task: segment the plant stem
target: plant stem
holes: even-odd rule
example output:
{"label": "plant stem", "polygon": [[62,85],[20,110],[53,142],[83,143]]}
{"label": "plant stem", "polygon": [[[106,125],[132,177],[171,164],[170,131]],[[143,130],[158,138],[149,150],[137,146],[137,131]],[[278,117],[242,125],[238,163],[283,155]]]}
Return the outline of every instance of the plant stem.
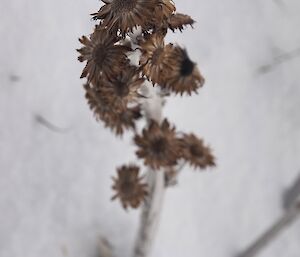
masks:
{"label": "plant stem", "polygon": [[[148,169],[146,175],[148,187],[148,195],[145,200],[142,211],[139,230],[137,236],[136,242],[134,248],[134,257],[148,257],[154,240],[158,225],[163,202],[163,197],[166,189],[165,184],[165,174],[163,170],[156,170]],[[144,94],[148,95],[148,99],[144,102],[143,107],[148,122],[152,119],[160,123],[162,119],[162,115],[163,99],[157,91],[156,92],[151,83],[148,83],[148,85],[146,84],[143,90]]]}
{"label": "plant stem", "polygon": [[146,257],[149,255],[155,236],[157,229],[163,201],[163,197],[165,192],[165,185],[164,172],[162,171],[148,170],[147,177],[148,186],[149,190],[149,194],[146,199],[143,208],[141,217],[140,226],[134,250],[134,257]]}

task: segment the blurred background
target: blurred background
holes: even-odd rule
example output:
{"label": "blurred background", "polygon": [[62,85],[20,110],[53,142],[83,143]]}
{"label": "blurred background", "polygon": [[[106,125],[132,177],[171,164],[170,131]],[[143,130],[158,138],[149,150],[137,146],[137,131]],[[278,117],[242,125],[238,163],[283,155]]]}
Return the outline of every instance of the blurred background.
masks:
{"label": "blurred background", "polygon": [[[197,62],[206,79],[206,83],[199,93],[190,97],[170,97],[163,114],[182,131],[193,132],[202,137],[212,148],[217,159],[217,167],[206,172],[198,172],[186,167],[180,176],[178,185],[167,191],[159,229],[152,256],[161,257],[207,256],[212,257],[233,257],[244,249],[283,214],[282,201],[284,193],[294,182],[300,174],[300,69],[300,0],[253,0],[249,1],[227,0],[190,0],[186,1],[175,1],[178,11],[192,16],[197,22],[193,29],[188,28],[182,33],[169,34],[167,40],[186,47],[191,58]],[[130,133],[121,139],[116,137],[100,123],[96,122],[84,98],[83,80],[78,79],[84,64],[78,62],[75,49],[81,47],[77,39],[92,32],[94,24],[89,14],[98,10],[101,4],[98,0],[51,0],[0,0],[0,33],[1,37],[0,58],[0,257],[98,257],[98,244],[100,236],[105,236],[114,246],[118,256],[130,257],[139,221],[139,210],[124,211],[118,201],[110,202],[112,177],[115,173],[115,167],[135,160],[134,147]],[[300,257],[300,218],[257,256],[264,257]]]}

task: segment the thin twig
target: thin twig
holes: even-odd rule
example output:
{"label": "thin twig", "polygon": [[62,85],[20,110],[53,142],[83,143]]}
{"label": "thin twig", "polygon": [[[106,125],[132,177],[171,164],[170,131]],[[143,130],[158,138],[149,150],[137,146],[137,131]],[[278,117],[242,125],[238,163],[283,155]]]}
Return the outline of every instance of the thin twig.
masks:
{"label": "thin twig", "polygon": [[112,247],[108,241],[104,238],[101,238],[99,241],[99,257],[113,257],[112,248]]}
{"label": "thin twig", "polygon": [[298,204],[286,211],[286,213],[271,227],[250,246],[242,253],[237,256],[239,257],[254,257],[285,229],[295,221],[300,215],[300,203],[298,203]]}
{"label": "thin twig", "polygon": [[262,65],[262,66],[258,68],[258,73],[263,74],[270,72],[273,69],[277,66],[281,64],[297,57],[300,56],[300,48],[299,48],[289,52],[285,53],[274,58],[274,59],[271,64]]}
{"label": "thin twig", "polygon": [[33,116],[35,117],[34,118],[36,122],[44,126],[50,130],[57,133],[65,133],[70,129],[65,128],[61,128],[53,124],[45,118],[42,116],[38,114],[37,114]]}
{"label": "thin twig", "polygon": [[283,203],[283,208],[286,210],[290,208],[296,204],[298,202],[300,202],[300,175],[299,175],[291,187],[287,189],[284,193],[282,201]]}

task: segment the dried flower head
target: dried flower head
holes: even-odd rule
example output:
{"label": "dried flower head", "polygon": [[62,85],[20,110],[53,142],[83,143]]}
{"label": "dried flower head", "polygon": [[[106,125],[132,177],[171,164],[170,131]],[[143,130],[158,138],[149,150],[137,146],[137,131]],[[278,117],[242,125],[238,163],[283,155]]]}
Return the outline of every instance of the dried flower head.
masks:
{"label": "dried flower head", "polygon": [[136,121],[142,117],[141,112],[140,106],[138,105],[133,107],[127,108],[129,107],[124,107],[124,108],[115,112],[106,113],[106,114],[102,119],[104,122],[106,127],[108,127],[114,132],[118,135],[122,135],[126,129],[127,130],[131,129],[135,130],[136,124],[135,126]]}
{"label": "dried flower head", "polygon": [[203,86],[205,80],[201,75],[195,63],[191,61],[187,54],[186,50],[181,48],[178,46],[174,46],[170,44],[165,47],[165,58],[166,58],[165,62],[168,66],[168,68],[164,70],[163,77],[163,83],[160,85],[172,91],[173,92],[182,94],[185,93],[191,95],[192,92],[197,92],[197,88],[198,89]]}
{"label": "dried flower head", "polygon": [[165,119],[160,126],[157,122],[152,120],[148,128],[143,129],[142,135],[136,135],[134,139],[135,143],[139,148],[136,152],[137,156],[144,159],[144,163],[154,169],[157,169],[161,167],[171,166],[176,164],[179,157],[180,151],[180,147],[176,138],[175,127],[170,127],[169,122]]}
{"label": "dried flower head", "polygon": [[180,140],[182,148],[182,157],[190,163],[190,165],[196,167],[194,168],[199,168],[204,169],[211,166],[215,166],[215,159],[213,155],[212,154],[211,149],[207,146],[205,146],[203,140],[198,138],[198,137],[191,133],[192,134],[184,134],[184,135]]}
{"label": "dried flower head", "polygon": [[110,30],[120,29],[122,36],[129,32],[132,32],[134,27],[138,26],[145,27],[147,23],[153,15],[155,6],[158,4],[159,0],[101,0],[106,4],[99,9],[98,13],[91,14],[94,16],[94,19],[99,19],[103,20],[102,24],[101,26]]}
{"label": "dried flower head", "polygon": [[119,73],[125,66],[129,64],[129,61],[125,53],[132,49],[130,49],[126,46],[118,45],[115,44],[118,40],[116,36],[112,36],[107,30],[100,29],[99,27],[96,27],[95,31],[90,37],[90,39],[84,36],[78,40],[85,46],[80,49],[76,50],[81,54],[78,58],[79,62],[88,61],[82,73],[81,78],[87,77],[88,82],[94,81],[98,82],[105,76],[110,78]]}
{"label": "dried flower head", "polygon": [[176,10],[176,8],[174,2],[169,0],[161,0],[155,7],[154,14],[156,15],[153,15],[151,20],[149,21],[148,26],[156,31],[160,29],[163,24],[167,21]]}
{"label": "dried flower head", "polygon": [[183,14],[179,13],[175,13],[177,14],[172,14],[167,21],[168,25],[168,26],[173,32],[177,29],[179,29],[181,31],[183,30],[185,26],[189,25],[191,26],[193,25],[195,21],[188,15]]}
{"label": "dried flower head", "polygon": [[100,90],[102,94],[110,98],[113,103],[118,106],[127,106],[128,103],[132,102],[136,102],[139,96],[138,90],[141,86],[144,81],[144,78],[141,78],[139,72],[137,68],[132,66],[130,66],[124,69],[118,74],[110,80],[106,78],[100,86]]}
{"label": "dried flower head", "polygon": [[93,87],[89,84],[88,83],[84,85],[85,92],[85,96],[88,102],[88,104],[91,110],[93,111],[96,118],[98,120],[103,118],[105,114],[110,112],[111,110],[109,99],[108,99],[104,97],[103,96],[98,88]]}
{"label": "dried flower head", "polygon": [[114,183],[112,187],[117,193],[112,197],[112,200],[119,198],[122,204],[125,209],[129,206],[133,208],[137,208],[144,200],[147,195],[147,184],[141,182],[143,177],[139,177],[139,167],[134,165],[125,166],[124,165],[117,169],[118,177],[113,179]]}
{"label": "dried flower head", "polygon": [[88,84],[84,85],[86,92],[86,97],[91,110],[93,111],[95,116],[97,120],[102,120],[105,126],[110,128],[114,132],[118,135],[122,135],[125,130],[131,129],[135,129],[135,122],[141,117],[141,113],[140,106],[136,106],[129,108],[124,105],[117,106],[113,100],[113,99],[103,94],[99,88],[92,87]]}
{"label": "dried flower head", "polygon": [[164,69],[165,65],[164,37],[165,36],[160,33],[155,33],[148,37],[148,39],[140,43],[140,45],[142,53],[140,59],[140,63],[142,70],[143,74],[154,84],[156,83],[160,84],[162,79],[162,73]]}

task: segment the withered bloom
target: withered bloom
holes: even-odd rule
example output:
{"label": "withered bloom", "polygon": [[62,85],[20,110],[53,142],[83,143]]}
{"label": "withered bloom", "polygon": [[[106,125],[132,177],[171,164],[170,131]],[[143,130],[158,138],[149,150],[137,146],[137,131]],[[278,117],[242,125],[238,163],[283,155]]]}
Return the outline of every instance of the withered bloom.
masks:
{"label": "withered bloom", "polygon": [[144,159],[144,163],[149,166],[153,169],[159,169],[160,167],[164,167],[171,166],[177,164],[177,160],[179,157],[180,152],[180,148],[176,136],[175,128],[170,126],[169,122],[165,119],[160,126],[156,121],[151,121],[151,122],[148,128],[143,129],[142,135],[136,135],[134,139],[135,143],[139,148],[136,152],[138,157]]}
{"label": "withered bloom", "polygon": [[82,73],[81,78],[87,77],[88,82],[95,81],[96,83],[101,80],[105,76],[110,78],[119,73],[129,62],[127,58],[126,54],[130,49],[126,46],[118,45],[114,44],[118,41],[117,37],[112,35],[106,30],[101,29],[98,27],[90,37],[90,39],[84,36],[78,40],[85,46],[80,49],[76,50],[81,54],[78,58],[79,62],[88,61]]}
{"label": "withered bloom", "polygon": [[176,8],[174,2],[169,0],[160,0],[158,4],[155,7],[154,14],[156,15],[153,15],[151,21],[149,21],[150,29],[151,27],[154,28],[156,30],[160,28],[168,19],[176,10]]}
{"label": "withered bloom", "polygon": [[103,95],[110,97],[112,102],[116,105],[121,106],[127,106],[127,103],[135,102],[139,96],[138,90],[141,86],[144,81],[144,78],[141,78],[138,71],[136,67],[130,66],[124,69],[118,74],[110,80],[108,79],[104,79],[103,84],[100,88]]}
{"label": "withered bloom", "polygon": [[142,183],[142,177],[139,177],[139,167],[135,165],[131,165],[127,166],[124,165],[117,169],[118,177],[113,179],[114,183],[112,187],[117,193],[112,197],[112,200],[119,198],[122,204],[125,209],[129,206],[133,208],[137,208],[144,200],[147,195],[147,184]]}
{"label": "withered bloom", "polygon": [[102,120],[105,126],[110,128],[114,132],[118,135],[122,135],[125,130],[131,129],[135,129],[135,123],[141,116],[141,111],[138,105],[134,107],[128,108],[124,105],[118,106],[115,103],[111,98],[106,95],[104,95],[100,89],[92,87],[87,83],[84,87],[86,91],[86,97],[91,110],[93,111],[96,118],[96,120]]}
{"label": "withered bloom", "polygon": [[168,27],[174,32],[177,28],[178,29],[181,31],[185,28],[183,27],[188,25],[192,26],[193,25],[195,21],[188,15],[183,14],[179,13],[175,13],[177,14],[172,14],[169,18],[167,22],[168,23]]}
{"label": "withered bloom", "polygon": [[118,135],[122,135],[123,134],[125,130],[133,129],[134,131],[135,127],[135,122],[142,117],[140,107],[138,104],[137,106],[129,108],[125,107],[122,109],[115,112],[106,113],[106,115],[102,117],[102,121],[104,121],[106,127],[108,127],[114,132]]}
{"label": "withered bloom", "polygon": [[97,88],[93,87],[91,87],[91,85],[87,83],[87,84],[84,85],[85,92],[86,90],[85,96],[88,102],[88,104],[91,110],[93,111],[96,118],[96,120],[103,119],[107,113],[109,113],[111,110],[111,106],[109,100],[110,99],[105,98]]}
{"label": "withered bloom", "polygon": [[122,36],[129,32],[132,32],[133,28],[137,26],[145,27],[147,23],[152,17],[154,13],[155,6],[159,3],[159,0],[101,0],[106,4],[99,9],[98,13],[91,14],[94,16],[94,19],[99,19],[103,20],[103,21],[101,26],[109,30],[120,29]]}
{"label": "withered bloom", "polygon": [[205,80],[201,75],[195,63],[191,61],[187,54],[186,50],[181,48],[178,46],[174,46],[170,44],[165,47],[165,56],[166,60],[165,62],[168,66],[168,68],[164,70],[163,77],[163,82],[161,86],[165,87],[173,92],[182,94],[185,93],[191,95],[192,92],[197,92],[197,88],[198,89],[203,86]]}
{"label": "withered bloom", "polygon": [[140,58],[140,66],[141,64],[143,74],[154,84],[156,83],[160,84],[162,79],[162,73],[166,65],[165,66],[164,37],[165,36],[160,33],[156,33],[151,35],[148,39],[140,43],[142,54]]}
{"label": "withered bloom", "polygon": [[199,168],[204,169],[211,166],[215,166],[215,159],[213,155],[212,154],[211,149],[207,146],[205,146],[203,140],[198,138],[198,137],[191,133],[192,134],[184,134],[183,138],[180,139],[181,144],[182,148],[182,157],[192,166],[196,168]]}

